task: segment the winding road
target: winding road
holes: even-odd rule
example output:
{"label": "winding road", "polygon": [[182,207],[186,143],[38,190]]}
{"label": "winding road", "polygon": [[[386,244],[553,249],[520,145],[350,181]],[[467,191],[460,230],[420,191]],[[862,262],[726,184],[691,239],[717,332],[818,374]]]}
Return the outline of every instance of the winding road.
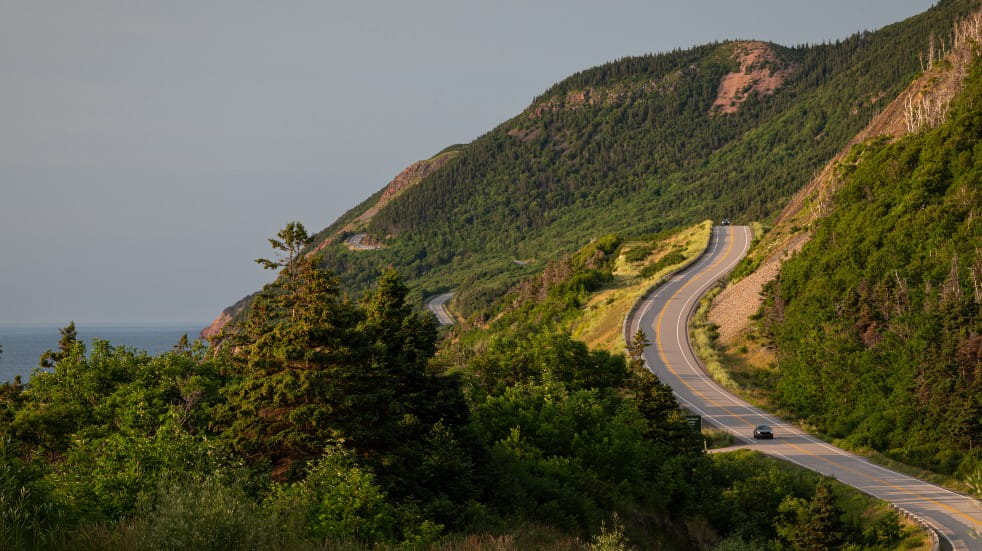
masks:
{"label": "winding road", "polygon": [[[977,500],[874,464],[865,459],[828,444],[749,404],[720,387],[704,372],[688,341],[688,322],[702,295],[720,278],[734,268],[750,247],[751,231],[745,226],[714,226],[709,247],[699,260],[674,276],[645,299],[625,325],[625,337],[629,339],[639,328],[643,329],[652,343],[644,352],[645,365],[663,382],[670,385],[682,406],[702,416],[703,420],[734,435],[749,447],[832,477],[894,505],[932,527],[957,550],[982,550],[982,504]],[[774,428],[775,440],[755,441],[750,437],[756,424],[769,424]]]}
{"label": "winding road", "polygon": [[452,325],[454,322],[448,311],[446,310],[445,305],[452,297],[454,293],[450,292],[430,298],[427,302],[427,307],[436,317],[441,326]]}
{"label": "winding road", "polygon": [[368,235],[364,233],[357,233],[359,234],[354,234],[348,237],[345,241],[352,249],[359,250],[376,250],[382,248],[377,245],[365,245],[364,240]]}

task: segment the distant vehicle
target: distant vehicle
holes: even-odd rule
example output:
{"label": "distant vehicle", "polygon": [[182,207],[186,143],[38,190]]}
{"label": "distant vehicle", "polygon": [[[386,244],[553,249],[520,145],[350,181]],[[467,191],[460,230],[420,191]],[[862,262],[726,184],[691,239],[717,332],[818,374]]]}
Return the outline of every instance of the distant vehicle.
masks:
{"label": "distant vehicle", "polygon": [[730,225],[730,220],[727,218],[723,218],[721,222],[721,225],[726,226]]}
{"label": "distant vehicle", "polygon": [[773,432],[770,426],[766,425],[757,425],[753,432],[753,439],[773,439],[774,437]]}

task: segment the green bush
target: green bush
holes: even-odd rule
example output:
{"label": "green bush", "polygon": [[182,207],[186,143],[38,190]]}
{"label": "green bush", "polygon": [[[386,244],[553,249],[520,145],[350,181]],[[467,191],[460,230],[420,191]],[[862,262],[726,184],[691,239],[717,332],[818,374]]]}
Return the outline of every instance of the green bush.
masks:
{"label": "green bush", "polygon": [[12,445],[8,437],[0,441],[0,549],[10,550],[33,549],[42,549],[50,546],[60,538],[64,529],[68,528],[69,518],[67,512],[52,496],[48,487],[40,477],[42,473],[38,468],[27,465],[13,456],[10,449]]}
{"label": "green bush", "polygon": [[234,482],[217,476],[201,478],[192,477],[166,483],[161,487],[154,506],[135,522],[140,549],[156,551],[184,551],[193,549],[206,551],[283,549],[289,541],[289,534],[268,515]]}
{"label": "green bush", "polygon": [[641,277],[646,278],[650,278],[665,268],[671,266],[681,263],[687,259],[684,254],[677,250],[673,250],[658,260],[645,266],[640,273]]}
{"label": "green bush", "polygon": [[280,518],[288,518],[298,514],[305,535],[312,539],[341,538],[371,542],[394,542],[399,540],[399,513],[387,500],[385,494],[376,483],[372,474],[356,465],[351,455],[340,449],[330,449],[324,456],[313,464],[304,479],[290,485],[275,488],[267,502],[267,507]]}

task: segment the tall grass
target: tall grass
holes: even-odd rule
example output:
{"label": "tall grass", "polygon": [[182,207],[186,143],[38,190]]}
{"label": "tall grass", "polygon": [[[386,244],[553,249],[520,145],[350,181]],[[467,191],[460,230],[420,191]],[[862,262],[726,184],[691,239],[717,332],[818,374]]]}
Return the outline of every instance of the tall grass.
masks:
{"label": "tall grass", "polygon": [[700,301],[699,307],[692,318],[691,339],[695,353],[703,363],[707,371],[714,380],[726,389],[737,392],[741,390],[739,386],[732,378],[722,364],[722,358],[714,343],[718,337],[718,326],[708,321],[708,313],[711,307],[713,298],[720,293],[721,288],[717,286],[706,294]]}

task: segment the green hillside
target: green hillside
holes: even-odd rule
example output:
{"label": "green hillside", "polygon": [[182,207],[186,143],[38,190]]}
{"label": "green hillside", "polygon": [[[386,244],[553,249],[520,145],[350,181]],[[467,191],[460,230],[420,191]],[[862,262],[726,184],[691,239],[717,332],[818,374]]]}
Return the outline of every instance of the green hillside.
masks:
{"label": "green hillside", "polygon": [[[787,48],[759,43],[714,43],[682,51],[624,59],[578,73],[549,89],[520,114],[462,148],[457,158],[385,207],[373,219],[366,230],[388,248],[366,254],[335,245],[324,248],[325,266],[339,273],[348,288],[361,290],[388,265],[406,274],[409,286],[424,294],[447,288],[469,288],[469,293],[457,296],[455,307],[466,316],[486,306],[522,276],[606,233],[641,234],[727,216],[739,222],[768,219],[904,87],[920,68],[918,58],[932,36],[947,37],[953,21],[976,4],[968,0],[946,0],[921,15],[874,32],[864,32],[834,43]],[[783,78],[772,94],[748,92],[735,113],[724,113],[715,104],[723,77],[755,70],[766,78]],[[760,46],[767,52],[748,67],[740,67],[740,55]],[[523,268],[512,261],[530,259],[544,261]]]}
{"label": "green hillside", "polygon": [[[274,257],[258,261],[278,273],[209,344],[183,339],[159,357],[104,341],[79,342],[72,323],[29,381],[0,384],[0,549],[693,549],[703,551],[746,549],[924,549],[926,533],[878,500],[810,471],[748,451],[705,454],[709,436],[690,427],[671,390],[643,367],[643,332],[619,355],[623,315],[651,285],[707,248],[712,218],[767,219],[908,83],[919,68],[918,52],[978,2],[943,0],[930,11],[897,25],[832,44],[787,48],[759,43],[727,43],[623,60],[580,73],[549,89],[520,115],[444,158],[448,162],[405,188],[371,218],[361,216],[386,194],[381,190],[313,238],[295,221],[270,240]],[[978,225],[982,175],[982,62],[976,60],[946,123],[891,144],[878,139],[856,147],[841,166],[842,185],[829,216],[815,223],[813,240],[783,268],[760,319],[779,355],[768,390],[778,403],[834,435],[914,463],[964,476],[980,466],[982,233]],[[457,309],[471,318],[445,335],[419,307],[419,295],[457,288]],[[365,226],[382,249],[351,251],[338,239]]]}
{"label": "green hillside", "polygon": [[765,309],[765,324],[779,350],[772,390],[779,404],[787,407],[832,436],[846,438],[851,445],[878,450],[895,459],[964,478],[982,468],[982,316],[979,311],[982,292],[982,227],[978,224],[982,197],[982,105],[982,64],[976,58],[963,90],[940,127],[888,144],[878,141],[858,146],[840,167],[843,182],[831,214],[816,225],[813,238],[797,256],[785,263]]}

